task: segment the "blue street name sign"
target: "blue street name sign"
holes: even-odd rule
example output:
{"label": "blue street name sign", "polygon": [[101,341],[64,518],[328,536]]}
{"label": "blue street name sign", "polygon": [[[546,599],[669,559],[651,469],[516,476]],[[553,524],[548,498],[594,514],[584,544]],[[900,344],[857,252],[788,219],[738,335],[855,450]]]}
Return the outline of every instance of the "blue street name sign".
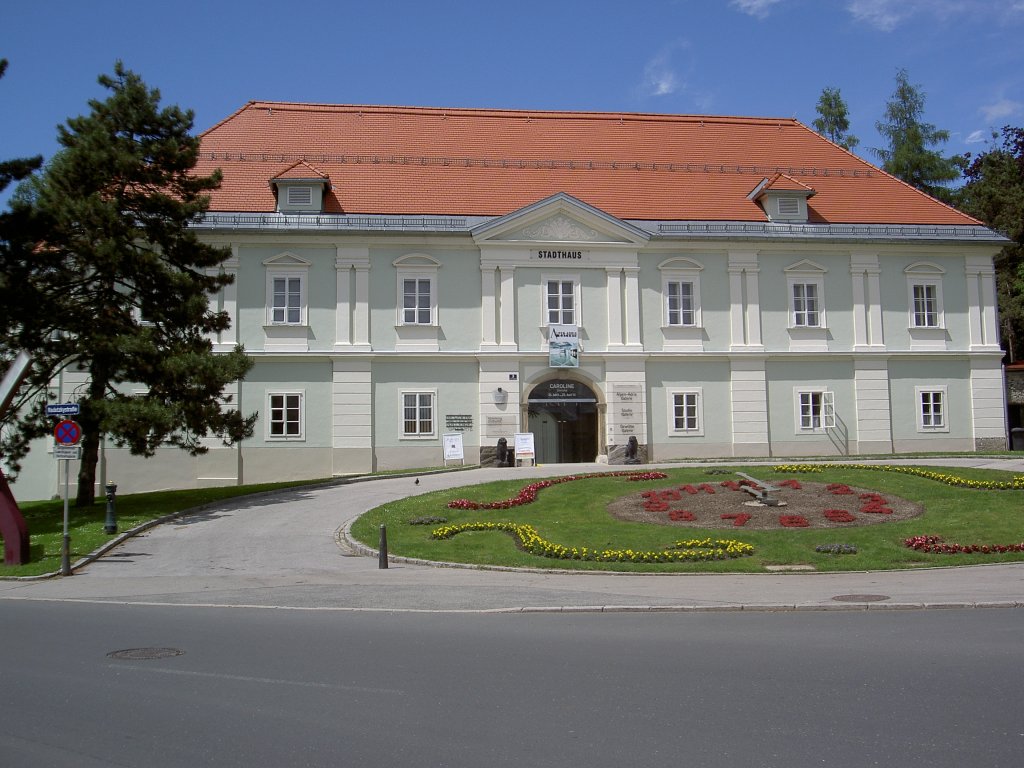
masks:
{"label": "blue street name sign", "polygon": [[57,416],[80,415],[80,407],[78,403],[64,403],[62,404],[48,404],[46,407],[46,415]]}

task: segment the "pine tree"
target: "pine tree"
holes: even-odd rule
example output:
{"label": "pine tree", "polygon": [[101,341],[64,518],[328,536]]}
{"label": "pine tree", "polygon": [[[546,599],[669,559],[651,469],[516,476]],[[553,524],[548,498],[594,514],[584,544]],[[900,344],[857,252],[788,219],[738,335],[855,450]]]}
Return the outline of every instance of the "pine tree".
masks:
{"label": "pine tree", "polygon": [[850,126],[847,106],[840,93],[840,89],[827,87],[822,92],[816,107],[819,116],[812,124],[815,130],[836,144],[850,151],[860,143],[857,137],[848,133]]}
{"label": "pine tree", "polygon": [[[209,336],[230,326],[228,316],[209,309],[208,297],[233,280],[217,267],[228,255],[224,249],[202,243],[188,226],[208,209],[208,192],[218,187],[221,175],[197,176],[192,172],[198,158],[199,140],[190,134],[194,115],[175,106],[160,108],[160,95],[118,61],[113,74],[100,76],[99,83],[111,92],[107,99],[90,101],[90,114],[69,119],[57,132],[61,149],[41,174],[19,190],[12,209],[32,219],[34,232],[46,234],[36,242],[32,258],[9,264],[22,290],[1,318],[13,336],[34,353],[31,386],[41,390],[61,366],[88,371],[88,382],[79,396],[83,450],[76,505],[93,503],[99,446],[104,435],[137,455],[152,456],[160,445],[173,444],[195,455],[207,451],[201,439],[213,433],[228,443],[250,436],[255,418],[224,407],[224,386],[243,377],[253,364],[240,347],[227,354],[214,354]],[[7,447],[13,457],[24,456],[28,440],[40,434],[40,403],[20,419]]]}
{"label": "pine tree", "polygon": [[897,86],[886,106],[885,119],[876,123],[876,128],[880,134],[888,139],[889,145],[887,149],[874,148],[874,152],[881,161],[884,170],[929,195],[948,202],[953,197],[947,185],[960,177],[961,156],[946,158],[931,147],[943,144],[949,140],[949,131],[937,129],[933,124],[923,122],[925,95],[918,86],[910,84],[906,69],[899,69],[896,78]]}

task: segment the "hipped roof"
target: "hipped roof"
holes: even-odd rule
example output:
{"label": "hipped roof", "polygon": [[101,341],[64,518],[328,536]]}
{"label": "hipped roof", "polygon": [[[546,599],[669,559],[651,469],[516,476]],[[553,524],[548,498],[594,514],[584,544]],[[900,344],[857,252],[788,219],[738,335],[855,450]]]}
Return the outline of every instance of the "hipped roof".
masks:
{"label": "hipped roof", "polygon": [[212,194],[212,212],[272,212],[277,207],[269,181],[295,172],[297,163],[307,163],[330,181],[331,190],[323,199],[326,213],[501,216],[561,191],[621,219],[668,221],[767,221],[764,211],[748,196],[762,182],[780,174],[816,193],[808,202],[810,222],[975,225],[979,222],[901,182],[792,119],[639,114],[330,105],[253,101],[204,133],[198,172],[224,171],[223,187]]}

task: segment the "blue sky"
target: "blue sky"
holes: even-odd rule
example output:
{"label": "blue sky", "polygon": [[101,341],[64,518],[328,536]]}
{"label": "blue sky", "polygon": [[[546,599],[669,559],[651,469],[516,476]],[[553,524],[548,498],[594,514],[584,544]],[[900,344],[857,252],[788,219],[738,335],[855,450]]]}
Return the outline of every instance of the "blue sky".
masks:
{"label": "blue sky", "polygon": [[112,0],[8,1],[0,12],[0,56],[11,62],[0,86],[0,159],[55,152],[56,124],[88,110],[87,100],[104,95],[95,78],[120,59],[162,93],[164,101],[195,110],[195,131],[203,131],[251,100],[431,106],[584,110],[794,117],[810,125],[823,87],[838,87],[850,108],[852,132],[862,140],[857,153],[874,162],[870,148],[885,146],[874,129],[893,90],[896,70],[903,67],[926,94],[925,120],[952,133],[945,154],[983,151],[991,129],[1024,122],[1024,0],[599,0],[432,1],[200,0],[116,2]]}

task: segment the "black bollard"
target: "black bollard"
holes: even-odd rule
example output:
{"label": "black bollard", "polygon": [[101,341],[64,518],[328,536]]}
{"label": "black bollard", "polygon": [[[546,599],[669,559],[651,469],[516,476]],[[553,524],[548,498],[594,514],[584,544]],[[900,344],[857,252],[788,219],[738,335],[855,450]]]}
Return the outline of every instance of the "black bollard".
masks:
{"label": "black bollard", "polygon": [[388,564],[387,539],[386,526],[382,523],[380,526],[379,551],[379,569],[388,569]]}
{"label": "black bollard", "polygon": [[105,534],[113,534],[117,533],[117,526],[115,504],[117,485],[112,482],[108,482],[105,486],[107,503],[104,530]]}

